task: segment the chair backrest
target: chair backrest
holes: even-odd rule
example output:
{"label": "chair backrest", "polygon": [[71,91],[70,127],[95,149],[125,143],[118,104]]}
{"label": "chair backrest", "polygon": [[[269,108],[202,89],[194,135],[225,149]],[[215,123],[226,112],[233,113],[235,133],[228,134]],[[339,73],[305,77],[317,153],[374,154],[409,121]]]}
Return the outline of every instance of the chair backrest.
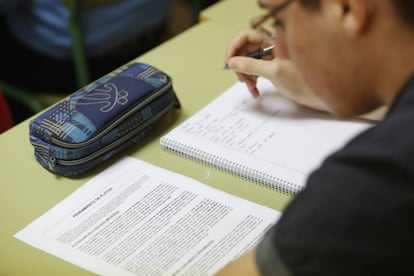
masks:
{"label": "chair backrest", "polygon": [[13,126],[13,122],[11,112],[6,100],[3,95],[2,91],[0,89],[0,133],[4,132],[5,131]]}
{"label": "chair backrest", "polygon": [[87,61],[85,48],[83,38],[82,29],[82,25],[80,19],[80,12],[81,6],[79,0],[69,0],[69,9],[70,17],[69,22],[70,32],[72,43],[72,54],[74,62],[76,75],[79,88],[84,86],[88,84],[91,80],[88,66]]}
{"label": "chair backrest", "polygon": [[[90,81],[89,70],[83,41],[82,28],[80,20],[80,0],[68,0],[69,18],[69,26],[72,43],[72,56],[74,63],[78,86],[79,88],[87,85]],[[4,95],[28,108],[32,113],[37,113],[60,98],[50,94],[51,99],[44,99],[48,97],[40,91],[27,91],[17,86],[0,80],[0,88],[4,91]]]}

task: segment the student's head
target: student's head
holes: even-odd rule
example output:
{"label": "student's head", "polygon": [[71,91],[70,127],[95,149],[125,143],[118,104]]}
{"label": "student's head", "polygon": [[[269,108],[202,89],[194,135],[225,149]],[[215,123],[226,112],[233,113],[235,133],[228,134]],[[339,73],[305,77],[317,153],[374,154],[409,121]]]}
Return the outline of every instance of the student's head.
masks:
{"label": "student's head", "polygon": [[278,29],[278,35],[281,42],[286,47],[288,56],[296,65],[299,71],[312,89],[319,96],[330,106],[333,112],[341,116],[353,116],[367,112],[380,105],[390,103],[397,92],[414,71],[414,62],[411,57],[414,47],[414,0],[259,0],[259,4],[266,9],[274,11],[273,16]]}

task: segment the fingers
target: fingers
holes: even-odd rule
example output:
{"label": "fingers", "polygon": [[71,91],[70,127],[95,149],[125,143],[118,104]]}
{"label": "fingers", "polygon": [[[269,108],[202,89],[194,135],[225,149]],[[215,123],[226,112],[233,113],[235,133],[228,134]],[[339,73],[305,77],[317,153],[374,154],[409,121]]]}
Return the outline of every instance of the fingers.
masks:
{"label": "fingers", "polygon": [[236,76],[237,75],[240,82],[244,82],[253,97],[256,98],[259,96],[259,92],[256,85],[257,83],[257,76],[248,75],[239,73],[236,72]]}
{"label": "fingers", "polygon": [[[251,58],[244,58],[243,56],[247,55],[247,54],[260,49],[269,44],[269,38],[256,30],[250,29],[245,29],[240,32],[233,40],[230,44],[226,52],[225,57],[225,62],[231,70],[235,71],[238,78],[240,82],[244,82],[247,86],[250,92],[255,99],[259,96],[259,92],[256,86],[257,76],[262,75],[263,69],[259,69],[260,66],[253,64],[253,68],[250,68],[250,62],[254,62],[255,60]],[[238,58],[242,58],[242,61],[238,62]]]}
{"label": "fingers", "polygon": [[266,78],[270,79],[278,73],[278,63],[273,60],[264,60],[254,59],[247,57],[236,56],[229,59],[228,63],[229,69],[234,70],[238,75],[262,76]]}
{"label": "fingers", "polygon": [[250,52],[260,49],[262,45],[266,43],[267,38],[259,32],[255,30],[251,29],[245,29],[240,32],[233,40],[230,44],[226,52],[225,57],[226,64],[231,57],[236,56],[244,55]]}
{"label": "fingers", "polygon": [[247,86],[250,92],[255,99],[259,96],[259,92],[256,86],[258,76],[262,76],[270,79],[277,71],[277,65],[274,61],[270,60],[259,60],[246,57],[231,57],[228,64],[229,69],[235,71],[239,81],[244,82]]}

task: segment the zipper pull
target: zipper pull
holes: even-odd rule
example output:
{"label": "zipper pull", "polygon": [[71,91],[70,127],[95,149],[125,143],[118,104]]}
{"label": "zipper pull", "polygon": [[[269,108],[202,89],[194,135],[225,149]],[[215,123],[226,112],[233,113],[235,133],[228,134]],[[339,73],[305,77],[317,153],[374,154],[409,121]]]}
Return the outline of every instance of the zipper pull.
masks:
{"label": "zipper pull", "polygon": [[54,156],[50,156],[49,159],[48,165],[49,169],[50,170],[54,172],[56,167],[56,158]]}

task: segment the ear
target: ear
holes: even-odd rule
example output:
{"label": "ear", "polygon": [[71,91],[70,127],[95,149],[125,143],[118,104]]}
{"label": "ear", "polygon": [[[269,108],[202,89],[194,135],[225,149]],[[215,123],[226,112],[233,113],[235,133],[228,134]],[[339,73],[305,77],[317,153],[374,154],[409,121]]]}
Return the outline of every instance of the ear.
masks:
{"label": "ear", "polygon": [[364,32],[365,32],[371,21],[373,14],[374,4],[372,0],[335,0],[333,1],[323,1],[325,5],[324,9],[329,13],[330,17],[340,24],[342,30],[347,34],[351,36],[356,36]]}

